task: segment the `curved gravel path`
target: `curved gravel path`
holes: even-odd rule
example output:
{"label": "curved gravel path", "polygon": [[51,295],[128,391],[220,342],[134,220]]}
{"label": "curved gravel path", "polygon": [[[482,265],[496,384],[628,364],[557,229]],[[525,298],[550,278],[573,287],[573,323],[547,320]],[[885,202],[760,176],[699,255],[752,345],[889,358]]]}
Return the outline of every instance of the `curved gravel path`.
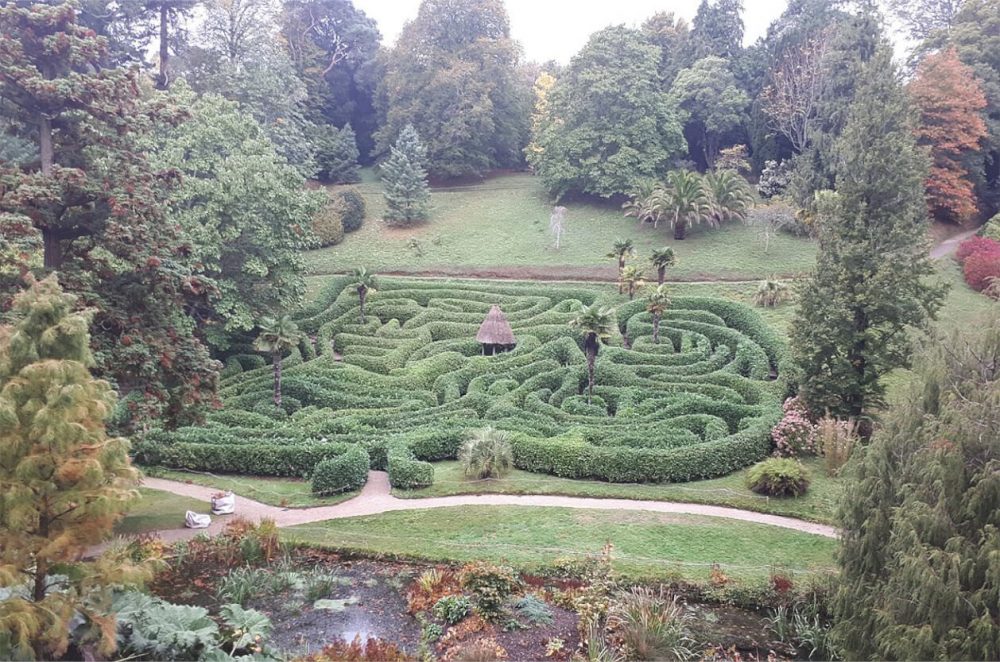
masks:
{"label": "curved gravel path", "polygon": [[[255,521],[265,518],[273,519],[279,527],[405,510],[419,510],[477,505],[494,505],[654,512],[716,517],[779,527],[831,538],[838,536],[834,527],[781,516],[718,506],[663,501],[538,495],[462,495],[415,499],[401,499],[391,495],[387,473],[373,470],[359,496],[335,505],[304,508],[284,508],[265,504],[237,496],[235,514]],[[205,501],[207,511],[211,495],[219,491],[213,488],[158,478],[145,478],[142,486]],[[201,532],[216,533],[224,527],[227,516],[214,516],[212,525],[208,530],[175,529],[156,532],[166,541],[189,538]]]}

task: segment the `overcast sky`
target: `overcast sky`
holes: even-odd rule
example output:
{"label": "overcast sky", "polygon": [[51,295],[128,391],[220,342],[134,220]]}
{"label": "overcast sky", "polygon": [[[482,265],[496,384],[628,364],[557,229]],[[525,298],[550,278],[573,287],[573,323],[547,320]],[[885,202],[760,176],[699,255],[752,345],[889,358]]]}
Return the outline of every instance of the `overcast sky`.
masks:
{"label": "overcast sky", "polygon": [[[646,18],[659,11],[672,11],[690,21],[695,15],[699,0],[505,0],[510,17],[512,37],[521,43],[527,59],[542,62],[552,59],[564,64],[583,47],[591,33],[613,24],[640,25]],[[386,45],[391,45],[398,36],[403,24],[416,16],[420,0],[354,0],[355,5],[377,21]],[[788,0],[744,0],[745,41],[748,45],[764,34],[770,23],[782,13]]]}

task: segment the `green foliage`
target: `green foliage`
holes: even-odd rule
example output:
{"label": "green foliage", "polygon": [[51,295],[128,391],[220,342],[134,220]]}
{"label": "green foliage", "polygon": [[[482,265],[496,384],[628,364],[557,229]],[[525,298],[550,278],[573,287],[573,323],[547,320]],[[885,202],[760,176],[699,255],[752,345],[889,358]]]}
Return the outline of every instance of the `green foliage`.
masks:
{"label": "green foliage", "polygon": [[312,131],[312,140],[318,169],[317,176],[323,181],[333,183],[355,183],[360,181],[360,174],[358,162],[359,154],[354,132],[349,123],[340,129],[329,125],[316,126]]}
{"label": "green foliage", "polygon": [[345,232],[353,232],[361,228],[366,217],[367,211],[365,199],[357,188],[350,187],[339,191],[334,195],[334,199],[340,212],[343,228]]}
{"label": "green foliage", "polygon": [[430,212],[429,208],[430,190],[427,181],[427,175],[423,164],[426,160],[426,151],[413,125],[407,124],[403,129],[389,157],[381,166],[380,174],[383,182],[386,207],[385,220],[394,225],[410,225],[428,220]]}
{"label": "green foliage", "polygon": [[509,566],[503,565],[495,565],[485,562],[477,562],[464,566],[459,575],[459,579],[463,588],[474,595],[477,610],[486,620],[496,619],[501,615],[504,603],[509,596],[519,591],[521,587],[521,582],[515,570]]}
{"label": "green foliage", "polygon": [[105,540],[133,498],[138,472],[130,466],[127,439],[107,437],[104,424],[114,405],[115,395],[107,382],[93,378],[88,369],[93,363],[88,332],[89,314],[74,312],[76,297],[62,292],[54,274],[18,295],[14,302],[14,326],[0,326],[0,484],[0,590],[13,589],[14,596],[0,601],[0,623],[5,623],[10,638],[0,638],[0,645],[18,656],[59,657],[66,651],[72,618],[82,613],[99,649],[107,654],[114,649],[114,640],[92,605],[106,598],[110,583],[133,584],[145,579],[143,565],[109,554],[108,558],[86,561],[79,560],[88,548]]}
{"label": "green foliage", "polygon": [[806,493],[810,482],[809,473],[799,461],[791,458],[770,458],[751,467],[747,475],[747,487],[759,494],[778,497],[798,497]]}
{"label": "green foliage", "polygon": [[801,389],[809,408],[845,418],[859,418],[880,402],[884,389],[881,376],[908,363],[909,343],[906,329],[924,327],[937,311],[944,292],[925,278],[933,273],[925,238],[927,213],[922,186],[927,170],[926,156],[915,145],[909,101],[896,76],[888,51],[883,51],[867,65],[838,148],[837,192],[817,196],[819,252],[815,273],[801,293],[799,313],[791,335],[796,360],[802,370]]}
{"label": "green foliage", "polygon": [[983,226],[979,232],[980,236],[1000,242],[1000,212],[994,216]]}
{"label": "green foliage", "polygon": [[702,223],[716,224],[716,216],[711,206],[711,202],[706,192],[703,179],[698,173],[684,170],[672,170],[666,175],[664,184],[654,188],[647,198],[647,204],[651,210],[654,229],[662,219],[669,222],[676,240],[685,240],[687,228]]}
{"label": "green foliage", "polygon": [[685,607],[677,598],[661,589],[657,591],[647,587],[636,587],[616,597],[609,610],[608,627],[620,637],[636,660],[686,660],[696,658],[695,641],[688,636],[686,628],[689,617]]}
{"label": "green foliage", "polygon": [[381,109],[386,121],[377,134],[379,152],[384,154],[401,129],[412,124],[427,143],[428,160],[424,165],[435,177],[480,176],[497,167],[516,167],[522,163],[522,150],[527,141],[530,92],[517,78],[518,47],[510,38],[507,12],[501,0],[424,0],[415,19],[406,24],[394,48],[387,57],[385,76],[380,87]]}
{"label": "green foliage", "polygon": [[463,444],[458,453],[458,458],[467,476],[482,479],[499,478],[506,474],[513,467],[513,457],[509,433],[488,426],[477,431],[467,440]]}
{"label": "green foliage", "polygon": [[710,212],[714,217],[716,224],[737,220],[745,221],[748,213],[754,206],[756,198],[746,180],[736,172],[731,170],[720,170],[716,172],[708,172],[703,179],[703,184]]}
{"label": "green foliage", "polygon": [[324,495],[359,489],[366,483],[370,464],[370,459],[368,453],[358,445],[338,457],[321,461],[315,465],[312,475],[312,491],[316,494]]}
{"label": "green foliage", "polygon": [[326,205],[313,216],[311,226],[312,232],[321,248],[338,244],[343,240],[345,232],[343,212],[344,208],[335,201]]}
{"label": "green foliage", "polygon": [[471,613],[472,609],[472,605],[467,597],[450,595],[440,599],[434,604],[433,611],[434,615],[448,624],[453,625],[458,623]]}
{"label": "green foliage", "polygon": [[786,283],[773,278],[769,278],[761,281],[753,295],[753,300],[756,305],[762,307],[772,308],[776,307],[785,301],[790,295],[789,289]]}
{"label": "green foliage", "polygon": [[531,626],[542,626],[552,624],[553,620],[552,610],[545,602],[532,593],[517,600],[513,603],[514,614],[519,618],[526,620]]}
{"label": "green foliage", "polygon": [[219,645],[219,629],[204,607],[172,604],[138,592],[128,592],[116,596],[113,607],[122,640],[120,651],[128,653],[146,655],[165,660],[197,659],[203,654]]}
{"label": "green foliage", "polygon": [[546,95],[544,107],[536,107],[536,120],[527,154],[528,162],[553,194],[559,197],[571,192],[587,193],[606,198],[639,190],[644,181],[655,179],[682,150],[683,140],[678,112],[662,90],[659,74],[660,50],[646,41],[642,32],[616,25],[595,33]]}
{"label": "green foliage", "polygon": [[680,71],[670,87],[670,94],[676,104],[684,113],[683,120],[686,126],[686,135],[696,136],[696,141],[689,140],[689,151],[702,157],[709,168],[714,167],[724,135],[738,127],[743,120],[750,99],[739,86],[728,62],[723,58],[711,55],[694,63],[690,68]]}
{"label": "green foliage", "polygon": [[995,469],[1000,459],[1000,366],[1000,321],[994,311],[969,330],[927,343],[914,364],[917,375],[903,395],[890,406],[870,446],[857,448],[845,471],[849,478],[838,516],[844,530],[839,557],[841,577],[833,603],[835,633],[849,659],[893,656],[902,659],[992,659],[1000,655],[996,609],[996,586],[991,574],[1000,546],[997,516],[1000,511],[1000,477]]}

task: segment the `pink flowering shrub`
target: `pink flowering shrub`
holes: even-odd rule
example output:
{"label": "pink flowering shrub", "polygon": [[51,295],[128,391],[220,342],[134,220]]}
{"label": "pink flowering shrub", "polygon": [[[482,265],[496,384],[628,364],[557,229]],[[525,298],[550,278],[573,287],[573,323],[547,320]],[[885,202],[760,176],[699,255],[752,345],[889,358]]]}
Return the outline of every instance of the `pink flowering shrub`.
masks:
{"label": "pink flowering shrub", "polygon": [[772,430],[772,439],[775,445],[775,454],[781,457],[795,457],[805,455],[813,455],[817,454],[816,441],[816,429],[809,417],[809,413],[805,405],[799,397],[787,399],[783,406],[784,416]]}

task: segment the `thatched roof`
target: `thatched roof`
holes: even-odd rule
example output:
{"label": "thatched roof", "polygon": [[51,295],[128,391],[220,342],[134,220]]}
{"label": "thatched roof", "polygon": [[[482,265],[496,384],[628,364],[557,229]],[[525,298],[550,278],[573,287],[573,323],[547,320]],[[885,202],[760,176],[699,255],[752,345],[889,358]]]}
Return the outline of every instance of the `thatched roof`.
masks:
{"label": "thatched roof", "polygon": [[475,339],[482,344],[503,345],[513,345],[517,343],[511,327],[506,317],[498,305],[494,304],[479,328]]}

